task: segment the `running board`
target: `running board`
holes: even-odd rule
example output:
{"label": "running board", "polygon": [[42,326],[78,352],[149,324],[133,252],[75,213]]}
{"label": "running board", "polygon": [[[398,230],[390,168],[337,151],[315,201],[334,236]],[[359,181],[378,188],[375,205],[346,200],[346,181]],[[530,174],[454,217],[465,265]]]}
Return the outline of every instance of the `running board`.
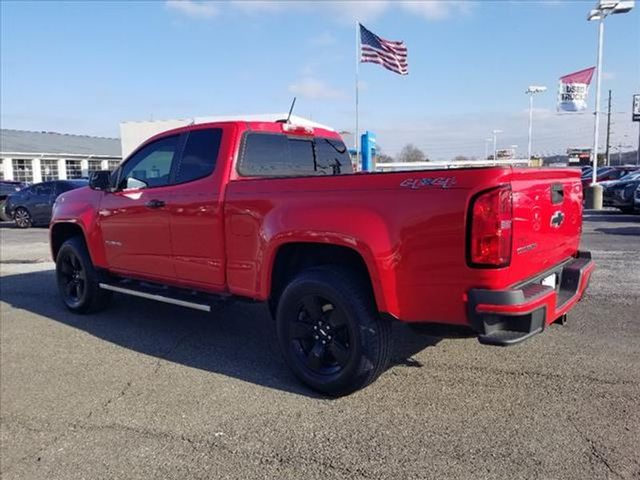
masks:
{"label": "running board", "polygon": [[105,283],[99,283],[99,287],[103,289],[125,294],[162,302],[181,306],[207,312],[212,312],[212,306],[207,304],[197,303],[181,299],[166,296],[144,291],[121,287]]}

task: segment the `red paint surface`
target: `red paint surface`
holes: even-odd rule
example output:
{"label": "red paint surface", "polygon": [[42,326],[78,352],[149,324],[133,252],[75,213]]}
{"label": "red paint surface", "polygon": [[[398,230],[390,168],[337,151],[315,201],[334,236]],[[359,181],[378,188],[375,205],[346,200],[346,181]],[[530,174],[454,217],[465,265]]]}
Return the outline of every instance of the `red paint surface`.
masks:
{"label": "red paint surface", "polygon": [[[286,178],[240,178],[235,169],[241,137],[246,130],[282,132],[282,124],[263,122],[229,122],[220,124],[197,125],[170,131],[174,133],[196,128],[220,127],[225,130],[216,169],[211,176],[187,184],[114,193],[97,192],[86,188],[63,194],[55,209],[51,226],[70,221],[82,227],[95,265],[127,275],[213,292],[237,294],[264,301],[270,294],[272,266],[279,248],[291,242],[302,242],[340,245],[354,250],[363,258],[370,275],[378,309],[409,322],[429,321],[466,325],[466,294],[470,288],[507,289],[557,265],[577,252],[582,222],[582,193],[579,171],[567,169],[517,169],[501,167]],[[500,268],[473,268],[467,264],[467,232],[471,199],[482,191],[509,183],[513,194],[513,245],[510,265]],[[562,183],[564,198],[562,204],[552,205],[550,188],[553,183]],[[166,207],[148,211],[143,204],[150,199],[164,199]],[[560,210],[565,219],[558,229],[551,225],[551,217]],[[337,133],[315,128],[314,135],[338,139]]]}

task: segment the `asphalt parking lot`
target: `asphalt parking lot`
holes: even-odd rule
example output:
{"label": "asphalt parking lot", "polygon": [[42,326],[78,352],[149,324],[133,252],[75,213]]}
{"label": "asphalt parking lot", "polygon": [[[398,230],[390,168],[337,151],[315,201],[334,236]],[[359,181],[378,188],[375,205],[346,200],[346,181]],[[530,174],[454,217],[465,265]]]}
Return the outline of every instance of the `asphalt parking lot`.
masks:
{"label": "asphalt parking lot", "polygon": [[483,347],[473,338],[439,338],[415,333],[399,323],[394,329],[394,363],[380,379],[365,390],[337,400],[321,398],[300,385],[287,370],[277,348],[273,326],[264,307],[236,302],[211,315],[119,295],[109,310],[90,317],[70,315],[58,300],[45,229],[16,230],[4,224],[1,229],[0,366],[0,469],[3,479],[194,478],[269,478],[286,479],[345,478],[578,479],[640,479],[640,217],[610,212],[587,214],[582,248],[592,250],[598,265],[587,297],[576,307],[565,326],[554,325],[524,344],[509,348]]}

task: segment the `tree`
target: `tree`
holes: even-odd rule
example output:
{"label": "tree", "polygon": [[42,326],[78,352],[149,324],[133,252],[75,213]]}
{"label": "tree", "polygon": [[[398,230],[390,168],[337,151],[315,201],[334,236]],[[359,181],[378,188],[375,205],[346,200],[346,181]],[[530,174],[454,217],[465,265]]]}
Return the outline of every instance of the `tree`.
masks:
{"label": "tree", "polygon": [[381,147],[377,146],[376,149],[376,153],[375,160],[376,164],[383,163],[391,163],[395,161],[393,157],[386,154],[382,151]]}
{"label": "tree", "polygon": [[465,161],[469,160],[469,158],[463,155],[457,155],[454,159],[454,161]]}
{"label": "tree", "polygon": [[418,148],[412,144],[406,144],[402,149],[398,156],[398,160],[401,162],[419,162],[428,161],[423,151]]}

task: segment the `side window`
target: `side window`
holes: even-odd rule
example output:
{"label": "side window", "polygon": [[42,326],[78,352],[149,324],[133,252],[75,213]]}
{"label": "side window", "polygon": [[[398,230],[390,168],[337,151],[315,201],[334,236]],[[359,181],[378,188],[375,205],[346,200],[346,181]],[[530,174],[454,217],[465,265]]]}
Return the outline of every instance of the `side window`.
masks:
{"label": "side window", "polygon": [[56,184],[56,194],[59,195],[65,192],[69,191],[73,189],[73,186],[64,182],[60,182]]}
{"label": "side window", "polygon": [[242,157],[238,169],[240,174],[246,176],[269,176],[274,177],[291,176],[314,175],[314,158],[312,141],[300,139],[290,139],[284,135],[276,134],[250,133],[245,137]]}
{"label": "side window", "polygon": [[118,184],[118,189],[137,188],[147,188],[164,186],[169,184],[170,175],[172,164],[179,141],[179,135],[172,135],[158,140],[144,147],[136,153],[123,165]]}
{"label": "side window", "polygon": [[316,148],[316,167],[317,171],[328,175],[332,175],[349,173],[353,173],[353,168],[350,155],[343,141],[323,138],[316,138],[315,142]]}
{"label": "side window", "polygon": [[222,129],[204,129],[189,132],[182,156],[177,167],[175,183],[182,183],[205,177],[214,171],[218,155],[222,134]]}
{"label": "side window", "polygon": [[51,195],[53,192],[52,184],[48,183],[40,185],[37,185],[33,187],[33,194],[45,196],[46,195]]}

